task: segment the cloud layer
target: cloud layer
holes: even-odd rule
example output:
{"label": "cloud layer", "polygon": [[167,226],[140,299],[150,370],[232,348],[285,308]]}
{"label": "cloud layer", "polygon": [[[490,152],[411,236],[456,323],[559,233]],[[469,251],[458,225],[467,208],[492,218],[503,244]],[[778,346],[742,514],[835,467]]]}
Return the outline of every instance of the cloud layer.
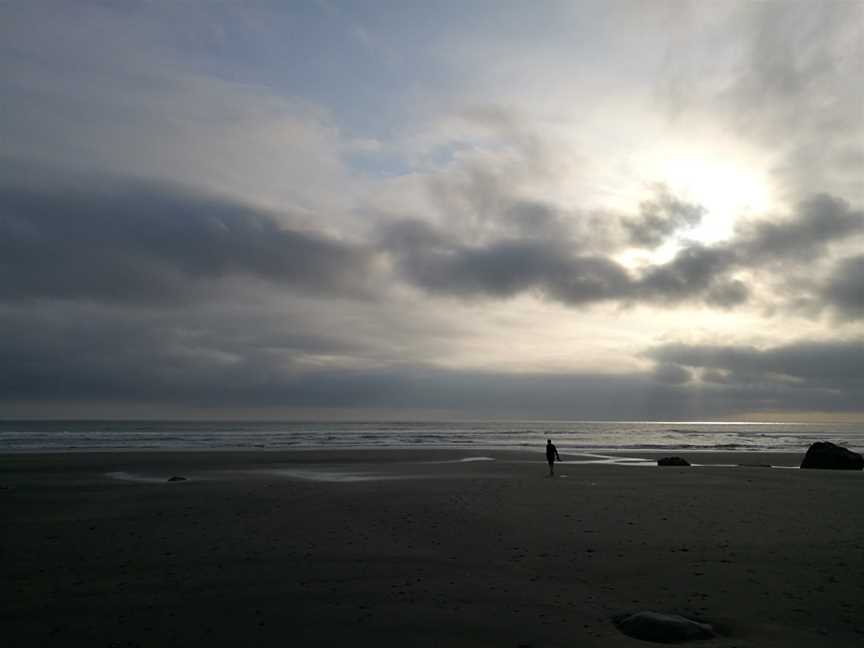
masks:
{"label": "cloud layer", "polygon": [[[820,194],[801,201],[791,216],[779,219],[765,219],[743,225],[732,239],[711,246],[689,241],[668,261],[630,270],[610,256],[583,253],[584,246],[576,237],[568,238],[560,228],[547,232],[538,227],[539,236],[499,239],[476,245],[465,244],[461,239],[419,221],[405,221],[388,224],[381,236],[383,248],[389,251],[402,278],[432,293],[467,296],[511,297],[522,292],[533,292],[572,305],[609,301],[626,303],[695,301],[727,309],[746,302],[752,289],[747,284],[766,281],[764,277],[757,279],[754,274],[788,273],[788,266],[819,262],[833,243],[844,243],[864,233],[864,211],[851,209],[843,200]],[[621,227],[632,237],[651,247],[684,224],[697,223],[701,207],[684,203],[664,193],[660,195],[665,204],[643,203],[641,217],[622,220]],[[828,293],[835,296],[819,303],[836,305],[843,316],[854,316],[856,295],[861,291],[853,258],[844,260],[833,271]],[[804,298],[806,291],[783,296],[791,303]]]}
{"label": "cloud layer", "polygon": [[15,299],[55,298],[137,302],[144,301],[196,301],[219,287],[220,282],[234,278],[268,281],[290,290],[323,295],[357,295],[369,290],[374,270],[372,254],[361,246],[347,244],[314,232],[286,228],[273,215],[235,201],[208,196],[162,183],[146,183],[103,178],[100,182],[51,184],[46,174],[38,187],[0,186],[0,262],[4,271],[0,280],[0,298]]}
{"label": "cloud layer", "polygon": [[730,417],[755,412],[861,412],[864,293],[864,77],[859,3],[672,3],[668,8],[587,0],[579,3],[473,3],[470,11],[445,4],[394,12],[373,3],[362,10],[341,1],[295,6],[265,2],[215,8],[209,3],[6,3],[0,10],[0,90],[4,97],[0,185],[0,411],[42,415],[76,403],[95,416],[108,404],[153,407],[153,412],[216,408],[280,411],[308,408],[390,411],[429,409],[464,415],[596,418]]}

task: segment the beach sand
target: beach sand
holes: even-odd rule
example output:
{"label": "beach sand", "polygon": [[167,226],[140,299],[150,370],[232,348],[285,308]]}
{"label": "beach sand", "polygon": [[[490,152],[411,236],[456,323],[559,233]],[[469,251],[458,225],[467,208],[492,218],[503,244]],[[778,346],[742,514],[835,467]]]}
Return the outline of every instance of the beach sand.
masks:
{"label": "beach sand", "polygon": [[[625,611],[647,610],[681,613],[713,624],[722,634],[697,646],[864,646],[864,473],[777,468],[709,466],[678,468],[563,463],[549,479],[541,448],[537,454],[454,451],[392,451],[33,454],[0,456],[0,508],[2,512],[2,641],[4,646],[648,646],[619,632],[610,618]],[[696,463],[797,465],[801,455],[772,456],[678,453]],[[189,481],[166,483],[171,475],[185,475]],[[496,460],[458,461],[483,454]]]}

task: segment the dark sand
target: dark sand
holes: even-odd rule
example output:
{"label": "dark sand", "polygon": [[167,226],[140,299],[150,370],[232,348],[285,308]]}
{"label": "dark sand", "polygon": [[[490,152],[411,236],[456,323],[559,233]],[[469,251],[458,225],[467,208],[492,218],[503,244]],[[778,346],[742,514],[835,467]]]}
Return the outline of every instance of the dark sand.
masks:
{"label": "dark sand", "polygon": [[[681,613],[715,624],[725,635],[696,645],[734,647],[864,646],[864,473],[713,466],[682,468],[563,464],[556,479],[548,479],[542,455],[489,452],[337,452],[177,453],[119,453],[0,456],[3,602],[0,635],[3,646],[580,646],[651,646],[620,634],[609,618],[624,611],[646,609]],[[680,454],[697,463],[798,463],[800,456]],[[427,463],[481,454],[497,461]],[[176,473],[191,478],[185,482],[161,482]],[[310,480],[322,471],[330,481]]]}

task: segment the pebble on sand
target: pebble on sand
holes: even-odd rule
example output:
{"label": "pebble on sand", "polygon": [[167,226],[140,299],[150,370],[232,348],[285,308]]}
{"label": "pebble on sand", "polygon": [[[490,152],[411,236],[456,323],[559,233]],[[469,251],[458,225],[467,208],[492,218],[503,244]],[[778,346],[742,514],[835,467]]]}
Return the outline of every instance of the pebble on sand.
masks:
{"label": "pebble on sand", "polygon": [[715,636],[715,632],[711,626],[676,614],[669,614],[650,611],[643,611],[624,615],[613,620],[615,624],[622,633],[637,639],[661,643],[674,643],[693,640],[709,639]]}
{"label": "pebble on sand", "polygon": [[677,456],[667,457],[662,458],[657,461],[658,466],[689,466],[691,465],[687,460]]}

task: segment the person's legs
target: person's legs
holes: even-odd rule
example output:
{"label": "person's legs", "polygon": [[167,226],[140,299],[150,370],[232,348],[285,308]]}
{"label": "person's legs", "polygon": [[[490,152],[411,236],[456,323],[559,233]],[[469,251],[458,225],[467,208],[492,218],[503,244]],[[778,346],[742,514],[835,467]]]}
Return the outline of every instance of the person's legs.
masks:
{"label": "person's legs", "polygon": [[554,460],[549,460],[549,471],[550,477],[553,476],[554,476]]}

